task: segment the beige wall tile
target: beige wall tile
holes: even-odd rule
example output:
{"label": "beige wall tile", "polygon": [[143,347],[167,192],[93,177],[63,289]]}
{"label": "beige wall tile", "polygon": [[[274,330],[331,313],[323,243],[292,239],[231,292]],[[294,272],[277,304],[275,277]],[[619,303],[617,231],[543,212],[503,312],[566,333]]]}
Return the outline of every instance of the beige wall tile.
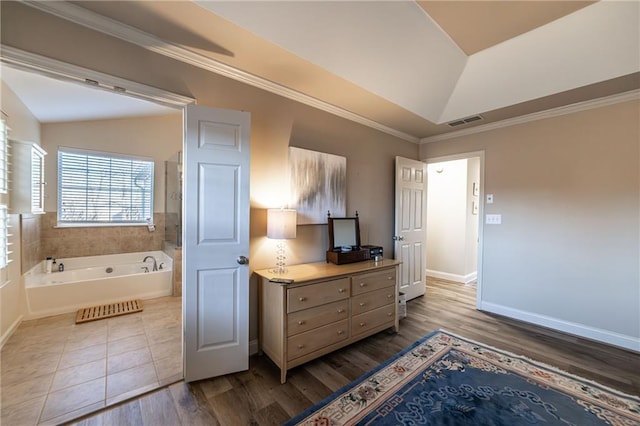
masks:
{"label": "beige wall tile", "polygon": [[56,212],[48,212],[43,216],[41,236],[36,245],[38,256],[51,256],[58,258],[78,257],[161,250],[164,237],[164,213],[154,213],[154,219],[156,227],[154,232],[149,232],[147,228],[143,226],[60,228],[56,228]]}
{"label": "beige wall tile", "polygon": [[29,270],[41,261],[42,259],[41,243],[42,215],[22,214],[20,217],[21,259],[22,274]]}

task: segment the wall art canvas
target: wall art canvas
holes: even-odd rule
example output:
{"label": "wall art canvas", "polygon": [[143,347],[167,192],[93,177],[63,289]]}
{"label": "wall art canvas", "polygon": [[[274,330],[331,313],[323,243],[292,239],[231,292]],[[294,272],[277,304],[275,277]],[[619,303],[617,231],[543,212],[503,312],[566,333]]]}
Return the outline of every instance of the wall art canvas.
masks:
{"label": "wall art canvas", "polygon": [[327,211],[330,211],[333,217],[344,217],[346,212],[346,157],[313,151],[294,147],[289,147],[289,166],[292,203],[291,207],[296,209],[298,213],[297,221],[299,225],[310,224],[327,224]]}

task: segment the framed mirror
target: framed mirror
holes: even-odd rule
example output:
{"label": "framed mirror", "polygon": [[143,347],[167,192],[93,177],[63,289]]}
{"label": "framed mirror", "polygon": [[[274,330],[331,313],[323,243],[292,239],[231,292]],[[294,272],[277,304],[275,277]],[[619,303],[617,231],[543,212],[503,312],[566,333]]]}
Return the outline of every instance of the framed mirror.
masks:
{"label": "framed mirror", "polygon": [[329,246],[329,250],[339,251],[343,247],[351,247],[351,249],[356,250],[360,249],[361,242],[360,237],[359,218],[357,217],[351,217],[335,218],[329,217],[328,220]]}

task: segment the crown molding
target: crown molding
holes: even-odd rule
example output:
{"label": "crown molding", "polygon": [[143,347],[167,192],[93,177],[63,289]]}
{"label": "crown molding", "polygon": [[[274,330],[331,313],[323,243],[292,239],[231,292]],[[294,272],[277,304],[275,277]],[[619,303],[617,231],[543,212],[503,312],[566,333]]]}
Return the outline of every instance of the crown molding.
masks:
{"label": "crown molding", "polygon": [[419,138],[389,127],[380,123],[279,84],[223,63],[161,39],[143,31],[65,1],[56,2],[27,0],[22,3],[41,11],[120,39],[159,54],[218,74],[324,111],[416,144],[420,142]]}
{"label": "crown molding", "polygon": [[561,116],[591,109],[603,107],[633,100],[640,100],[640,89],[634,90],[591,100],[585,101],[534,113],[477,126],[448,133],[424,138],[420,139],[420,144],[424,144],[456,138],[497,129],[513,126],[539,120]]}
{"label": "crown molding", "polygon": [[56,60],[9,46],[0,44],[0,61],[13,67],[23,70],[37,73],[49,77],[65,81],[70,81],[90,86],[94,88],[121,94],[156,103],[173,108],[181,108],[188,104],[195,103],[195,99],[169,92],[164,90],[127,80]]}

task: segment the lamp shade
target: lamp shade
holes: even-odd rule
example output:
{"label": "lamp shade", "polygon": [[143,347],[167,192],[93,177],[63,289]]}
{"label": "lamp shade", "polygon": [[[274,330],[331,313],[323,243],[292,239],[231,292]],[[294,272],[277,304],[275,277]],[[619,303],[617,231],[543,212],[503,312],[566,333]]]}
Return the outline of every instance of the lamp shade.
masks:
{"label": "lamp shade", "polygon": [[268,209],[267,214],[267,237],[273,239],[292,239],[296,238],[296,220],[297,214],[295,209]]}

